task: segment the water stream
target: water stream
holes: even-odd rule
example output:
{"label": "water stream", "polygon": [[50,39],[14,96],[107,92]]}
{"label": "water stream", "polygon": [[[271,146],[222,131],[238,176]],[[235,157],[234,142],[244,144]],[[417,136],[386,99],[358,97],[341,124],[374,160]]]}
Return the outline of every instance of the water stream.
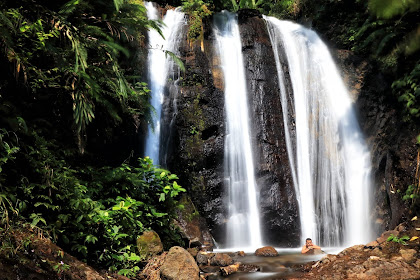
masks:
{"label": "water stream", "polygon": [[262,245],[258,205],[258,201],[254,171],[253,155],[251,147],[249,118],[247,93],[241,43],[236,14],[223,12],[216,15],[214,20],[216,40],[216,48],[220,57],[224,78],[225,106],[226,116],[225,163],[225,182],[229,191],[229,218],[227,222],[227,239],[226,248],[239,248],[243,250],[248,247],[257,248]]}
{"label": "water stream", "polygon": [[[288,114],[284,112],[284,124],[286,131],[287,148],[299,205],[303,245],[305,237],[310,237],[318,244],[325,246],[336,246],[368,243],[372,237],[369,218],[370,164],[370,156],[355,116],[350,97],[330,54],[326,46],[315,32],[294,23],[265,16],[276,60],[283,111],[288,113],[287,102],[291,95],[294,113],[294,119],[289,119]],[[285,75],[290,75],[293,93],[286,92]],[[287,63],[289,72],[284,74],[281,67]]]}
{"label": "water stream", "polygon": [[[161,123],[162,104],[164,99],[165,87],[167,84],[168,74],[169,70],[173,63],[172,59],[164,51],[175,52],[180,41],[179,37],[180,30],[185,23],[185,14],[178,9],[175,10],[168,10],[163,20],[163,25],[161,29],[164,38],[155,30],[149,30],[148,33],[149,46],[150,46],[148,57],[148,74],[149,87],[151,91],[151,104],[156,112],[153,115],[152,122],[149,126],[145,146],[145,156],[149,156],[153,161],[155,165],[160,165],[160,145]],[[152,2],[144,2],[147,9],[147,15],[149,19],[157,20],[160,19],[159,12]]]}

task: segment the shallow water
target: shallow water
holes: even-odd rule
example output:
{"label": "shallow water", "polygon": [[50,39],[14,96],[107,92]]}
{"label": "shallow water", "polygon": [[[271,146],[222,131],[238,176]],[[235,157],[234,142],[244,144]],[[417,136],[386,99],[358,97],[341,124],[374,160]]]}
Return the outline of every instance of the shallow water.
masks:
{"label": "shallow water", "polygon": [[[308,262],[317,261],[327,254],[336,254],[344,248],[333,247],[329,248],[322,248],[325,254],[315,255],[305,255],[301,254],[301,248],[276,248],[280,255],[276,257],[262,257],[254,255],[254,251],[246,250],[246,256],[242,257],[235,257],[234,260],[243,264],[250,264],[258,266],[262,269],[258,272],[239,272],[219,279],[244,280],[251,280],[258,279],[269,280],[282,279],[293,274],[294,277],[298,278],[301,273],[292,269],[292,266],[303,264]],[[215,250],[215,252],[235,252],[238,250],[224,249],[222,250]]]}

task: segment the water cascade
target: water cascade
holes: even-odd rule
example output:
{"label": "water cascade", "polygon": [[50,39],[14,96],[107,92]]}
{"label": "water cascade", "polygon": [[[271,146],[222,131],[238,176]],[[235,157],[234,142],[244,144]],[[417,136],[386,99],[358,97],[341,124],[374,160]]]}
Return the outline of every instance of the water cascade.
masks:
{"label": "water cascade", "polygon": [[[168,73],[173,63],[170,57],[164,51],[174,52],[180,40],[179,32],[181,28],[185,23],[184,13],[177,9],[175,10],[168,10],[163,20],[163,25],[161,29],[164,38],[155,30],[148,30],[148,37],[150,47],[148,57],[148,77],[149,87],[151,91],[151,104],[155,110],[152,120],[152,124],[149,126],[145,146],[145,155],[150,157],[156,165],[160,165],[160,142],[162,103],[163,103],[165,87],[167,83]],[[159,20],[159,12],[152,2],[144,2],[147,9],[147,15],[149,19]]]}
{"label": "water cascade", "polygon": [[215,16],[216,49],[220,57],[224,78],[224,83],[226,120],[225,157],[224,161],[225,169],[225,183],[229,191],[229,218],[227,224],[227,238],[226,247],[233,248],[256,248],[262,245],[260,228],[259,213],[257,203],[258,199],[257,195],[252,151],[251,147],[249,117],[247,99],[247,91],[239,30],[236,15],[227,12],[223,12]]}
{"label": "water cascade", "polygon": [[[297,24],[265,16],[276,61],[280,88],[280,97],[282,102],[287,149],[299,205],[302,239],[310,237],[323,246],[339,246],[365,243],[372,239],[369,218],[370,164],[370,155],[352,108],[352,102],[328,49],[316,33]],[[293,93],[288,93],[286,89],[286,75],[290,76]],[[294,119],[288,119],[287,110],[294,110]],[[283,73],[282,64],[288,65],[289,73]],[[288,99],[293,108],[288,108]]]}

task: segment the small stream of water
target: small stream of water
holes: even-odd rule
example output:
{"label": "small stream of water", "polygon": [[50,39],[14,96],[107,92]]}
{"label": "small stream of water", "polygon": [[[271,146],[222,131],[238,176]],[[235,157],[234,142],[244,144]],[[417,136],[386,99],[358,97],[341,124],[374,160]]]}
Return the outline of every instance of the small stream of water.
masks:
{"label": "small stream of water", "polygon": [[[148,57],[148,77],[149,87],[151,91],[151,104],[155,111],[152,120],[153,123],[149,125],[145,146],[145,155],[150,157],[155,165],[160,165],[160,138],[162,105],[164,97],[165,87],[167,84],[168,73],[169,69],[172,64],[172,59],[164,51],[174,51],[179,43],[179,35],[181,27],[185,24],[185,14],[178,9],[175,10],[168,10],[163,20],[163,25],[161,29],[164,39],[156,30],[149,30],[148,33],[149,46],[150,46]],[[152,2],[144,2],[147,9],[147,15],[149,19],[160,20],[159,11]]]}
{"label": "small stream of water", "polygon": [[214,16],[216,43],[216,48],[220,56],[224,76],[226,121],[225,158],[225,183],[228,187],[229,193],[229,217],[227,223],[227,239],[226,248],[239,248],[243,250],[248,247],[257,248],[262,245],[258,204],[258,196],[256,189],[255,173],[251,144],[247,92],[241,43],[236,14],[223,12]]}

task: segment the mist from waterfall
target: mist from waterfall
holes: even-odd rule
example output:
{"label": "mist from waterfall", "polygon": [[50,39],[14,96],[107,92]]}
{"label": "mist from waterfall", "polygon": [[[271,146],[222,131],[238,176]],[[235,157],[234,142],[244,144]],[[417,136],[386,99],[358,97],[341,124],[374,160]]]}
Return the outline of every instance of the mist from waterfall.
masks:
{"label": "mist from waterfall", "polygon": [[224,181],[229,191],[229,217],[227,223],[227,237],[226,248],[258,248],[262,245],[258,205],[258,198],[254,173],[254,166],[250,135],[250,129],[247,92],[240,36],[236,15],[225,11],[216,15],[214,19],[214,31],[216,38],[215,47],[220,57],[224,78],[224,82],[226,122],[226,134],[224,155],[225,177]]}
{"label": "mist from waterfall", "polygon": [[[164,51],[174,52],[179,42],[179,33],[181,28],[185,23],[185,15],[179,9],[174,10],[167,10],[161,29],[164,39],[156,30],[150,29],[148,32],[149,49],[148,58],[148,81],[151,92],[151,98],[150,103],[153,107],[155,111],[152,118],[152,123],[149,124],[145,146],[145,155],[150,157],[155,165],[160,165],[160,137],[162,105],[164,97],[165,87],[167,83],[169,69],[172,65],[172,59]],[[149,19],[157,20],[160,19],[159,12],[152,2],[145,2],[145,6],[147,10],[147,15]]]}
{"label": "mist from waterfall", "polygon": [[[298,200],[302,237],[301,243],[305,238],[309,237],[322,246],[340,246],[367,243],[373,237],[371,232],[369,195],[370,191],[370,156],[352,107],[352,102],[327,47],[315,32],[294,23],[265,16],[276,61],[286,136],[287,149]],[[293,93],[287,92],[286,84],[289,76]],[[294,111],[294,118],[288,118],[289,109]],[[284,73],[282,69],[286,63],[289,73]],[[293,108],[288,108],[288,104],[293,104]]]}

